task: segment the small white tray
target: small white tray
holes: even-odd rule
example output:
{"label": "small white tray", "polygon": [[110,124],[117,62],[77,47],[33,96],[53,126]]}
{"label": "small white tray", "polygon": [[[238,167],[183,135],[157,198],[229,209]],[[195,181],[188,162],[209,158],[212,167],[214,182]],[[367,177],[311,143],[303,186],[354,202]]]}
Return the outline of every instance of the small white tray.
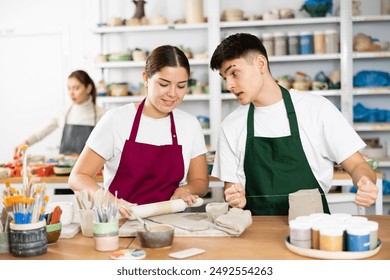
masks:
{"label": "small white tray", "polygon": [[289,236],[287,236],[285,240],[286,245],[289,250],[299,255],[313,258],[322,259],[337,260],[341,260],[346,259],[344,260],[362,259],[367,258],[373,256],[378,253],[381,247],[381,241],[379,240],[376,248],[372,250],[366,251],[357,252],[347,251],[337,252],[331,251],[327,251],[315,249],[308,249],[295,246],[290,243]]}

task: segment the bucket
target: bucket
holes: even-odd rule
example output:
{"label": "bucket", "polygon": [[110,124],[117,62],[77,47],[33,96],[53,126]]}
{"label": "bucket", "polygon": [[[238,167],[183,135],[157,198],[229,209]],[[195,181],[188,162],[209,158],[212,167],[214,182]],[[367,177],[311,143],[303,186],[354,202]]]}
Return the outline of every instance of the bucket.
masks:
{"label": "bucket", "polygon": [[38,256],[47,253],[47,241],[46,224],[45,220],[37,223],[29,224],[10,224],[10,233],[9,237],[10,243],[10,251],[13,256],[20,257],[27,257]]}

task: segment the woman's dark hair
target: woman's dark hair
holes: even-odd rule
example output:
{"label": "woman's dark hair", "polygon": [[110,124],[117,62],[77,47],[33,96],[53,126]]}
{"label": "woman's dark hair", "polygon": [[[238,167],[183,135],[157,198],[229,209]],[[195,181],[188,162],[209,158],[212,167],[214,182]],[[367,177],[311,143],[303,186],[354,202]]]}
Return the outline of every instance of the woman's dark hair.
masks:
{"label": "woman's dark hair", "polygon": [[210,67],[212,70],[216,70],[220,69],[225,62],[228,61],[246,56],[248,53],[253,52],[259,53],[265,57],[268,62],[268,58],[266,50],[261,40],[257,37],[251,34],[245,33],[238,33],[229,36],[220,43],[217,47],[212,56],[210,63]]}
{"label": "woman's dark hair", "polygon": [[70,74],[68,78],[75,78],[80,82],[86,87],[88,87],[88,85],[91,85],[92,89],[90,94],[92,98],[93,103],[96,104],[96,100],[97,92],[96,87],[93,80],[91,78],[85,71],[81,70],[76,70]]}
{"label": "woman's dark hair", "polygon": [[156,48],[151,52],[146,61],[145,71],[150,79],[155,73],[160,71],[163,67],[184,67],[190,77],[190,67],[188,59],[182,50],[174,46],[168,45],[163,45]]}

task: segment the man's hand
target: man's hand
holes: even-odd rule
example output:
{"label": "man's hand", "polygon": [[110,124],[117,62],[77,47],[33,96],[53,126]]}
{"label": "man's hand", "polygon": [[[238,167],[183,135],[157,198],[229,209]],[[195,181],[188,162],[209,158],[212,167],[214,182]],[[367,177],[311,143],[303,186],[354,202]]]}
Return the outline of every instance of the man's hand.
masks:
{"label": "man's hand", "polygon": [[375,203],[378,193],[378,189],[376,185],[367,177],[366,176],[362,176],[359,180],[357,184],[357,192],[355,200],[356,204],[365,207],[369,207],[374,203]]}
{"label": "man's hand", "polygon": [[227,188],[224,193],[226,202],[232,207],[235,208],[241,208],[245,207],[246,203],[247,203],[245,195],[245,191],[241,184],[240,183],[236,183]]}

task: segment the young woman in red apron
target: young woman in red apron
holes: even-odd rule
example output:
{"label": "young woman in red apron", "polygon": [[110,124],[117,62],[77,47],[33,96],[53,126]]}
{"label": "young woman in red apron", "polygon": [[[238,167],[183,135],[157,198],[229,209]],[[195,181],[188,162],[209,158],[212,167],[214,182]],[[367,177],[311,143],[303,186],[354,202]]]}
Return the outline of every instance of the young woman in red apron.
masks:
{"label": "young woman in red apron", "polygon": [[[178,138],[176,116],[183,114],[175,114],[174,109],[180,104],[184,97],[190,73],[189,62],[184,53],[176,47],[166,45],[156,48],[147,59],[143,78],[147,95],[141,103],[135,105],[136,111],[134,119],[131,123],[124,123],[130,132],[125,140],[121,151],[119,163],[109,187],[110,194],[116,194],[120,198],[131,203],[144,204],[180,198],[184,200],[190,205],[194,203],[199,196],[204,196],[208,190],[208,177],[203,134],[202,136],[203,146],[202,153],[190,159],[187,177],[185,178],[185,165],[183,155],[183,147],[186,143],[178,144],[185,139],[182,131],[182,139]],[[99,188],[94,177],[107,161],[104,157],[87,145],[73,169],[69,179],[69,184],[74,191],[86,188],[95,190]],[[136,141],[141,128],[147,131],[148,127],[141,127],[143,117],[152,122],[159,120],[169,121],[169,143],[158,145]],[[184,177],[186,180],[186,184],[179,186],[183,181]],[[199,126],[197,120],[195,125]],[[96,138],[93,132],[92,137]]]}

